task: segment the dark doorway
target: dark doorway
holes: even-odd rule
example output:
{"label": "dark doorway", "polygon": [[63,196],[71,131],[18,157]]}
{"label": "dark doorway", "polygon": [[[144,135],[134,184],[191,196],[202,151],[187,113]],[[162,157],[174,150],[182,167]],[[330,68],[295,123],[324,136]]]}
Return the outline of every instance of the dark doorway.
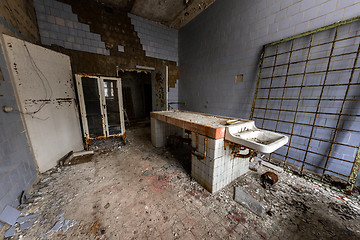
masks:
{"label": "dark doorway", "polygon": [[118,76],[122,78],[123,102],[124,110],[125,110],[130,121],[136,122],[150,119],[150,113],[152,109],[152,102],[151,79],[151,74],[146,72],[128,71],[120,71]]}

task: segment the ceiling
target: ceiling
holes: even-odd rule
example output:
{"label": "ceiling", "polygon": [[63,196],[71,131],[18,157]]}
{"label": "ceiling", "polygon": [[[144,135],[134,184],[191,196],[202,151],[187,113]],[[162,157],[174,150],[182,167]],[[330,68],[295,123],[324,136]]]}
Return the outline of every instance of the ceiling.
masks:
{"label": "ceiling", "polygon": [[158,23],[177,29],[179,29],[184,26],[200,13],[213,3],[216,0],[97,0],[97,1],[110,6],[122,9],[133,14]]}

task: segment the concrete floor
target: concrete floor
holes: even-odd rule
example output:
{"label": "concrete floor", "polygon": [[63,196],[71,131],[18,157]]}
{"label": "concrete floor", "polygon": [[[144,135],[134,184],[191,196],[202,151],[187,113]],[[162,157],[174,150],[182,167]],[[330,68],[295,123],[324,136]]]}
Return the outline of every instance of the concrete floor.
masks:
{"label": "concrete floor", "polygon": [[[127,132],[128,143],[125,147],[113,141],[101,144],[90,162],[56,168],[42,175],[39,183],[34,186],[33,193],[36,194],[23,209],[22,215],[39,213],[40,217],[31,227],[22,231],[18,230],[12,239],[191,239],[360,239],[360,208],[356,197],[350,198],[326,188],[285,172],[278,173],[279,181],[270,192],[261,187],[259,177],[261,173],[270,170],[260,166],[257,172],[251,171],[222,190],[211,195],[189,176],[189,158],[181,154],[174,157],[171,151],[165,148],[157,149],[151,145],[149,128],[135,128]],[[237,203],[233,200],[234,186],[241,186],[269,210],[267,215],[259,217]],[[75,225],[66,230],[48,231],[60,220],[76,221]]]}

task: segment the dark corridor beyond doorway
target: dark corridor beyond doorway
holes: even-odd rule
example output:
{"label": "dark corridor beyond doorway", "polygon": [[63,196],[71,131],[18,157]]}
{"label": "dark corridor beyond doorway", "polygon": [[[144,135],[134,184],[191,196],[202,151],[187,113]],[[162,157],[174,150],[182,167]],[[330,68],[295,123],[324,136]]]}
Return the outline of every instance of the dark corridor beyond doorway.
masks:
{"label": "dark corridor beyond doorway", "polygon": [[152,109],[152,102],[151,79],[151,73],[132,71],[126,71],[124,72],[120,71],[119,74],[122,80],[123,96],[123,105],[128,117],[132,121],[139,121],[147,119],[150,119],[150,113]]}

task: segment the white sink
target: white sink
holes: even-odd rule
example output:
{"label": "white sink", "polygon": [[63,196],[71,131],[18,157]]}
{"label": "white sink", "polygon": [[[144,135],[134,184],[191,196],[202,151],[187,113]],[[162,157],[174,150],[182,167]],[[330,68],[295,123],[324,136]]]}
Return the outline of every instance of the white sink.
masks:
{"label": "white sink", "polygon": [[284,135],[269,131],[256,128],[254,121],[250,121],[243,123],[235,124],[226,128],[225,136],[225,140],[244,146],[259,152],[266,153],[271,153],[283,146],[288,142],[288,137]]}

